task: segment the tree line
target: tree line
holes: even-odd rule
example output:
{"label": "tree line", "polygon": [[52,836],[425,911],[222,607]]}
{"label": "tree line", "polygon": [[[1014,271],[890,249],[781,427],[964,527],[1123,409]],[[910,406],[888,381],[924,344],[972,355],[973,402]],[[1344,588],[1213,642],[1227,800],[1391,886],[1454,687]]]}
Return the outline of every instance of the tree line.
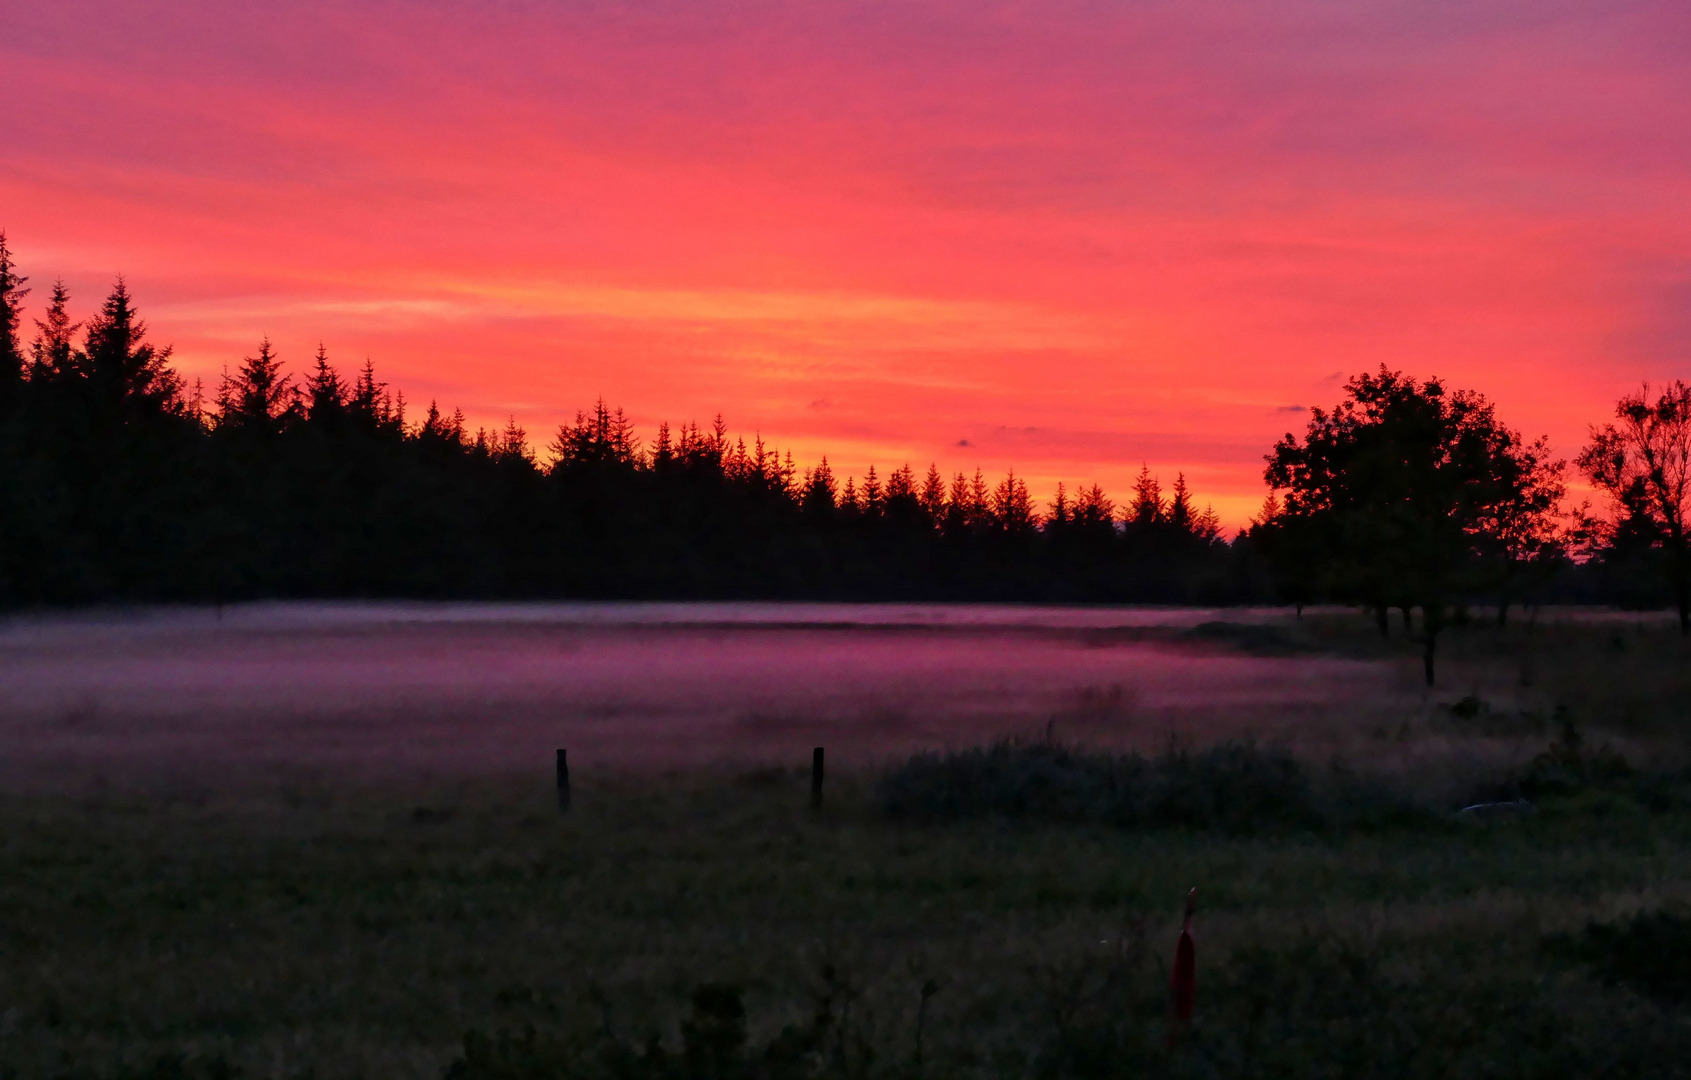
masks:
{"label": "tree line", "polygon": [[943,599],[1219,603],[1269,595],[1248,550],[1223,538],[1214,512],[1199,506],[1182,476],[1166,489],[1146,470],[1120,508],[1098,487],[1059,492],[1043,513],[1020,477],[915,472],[909,465],[840,479],[826,459],[807,469],[760,441],[731,436],[723,423],[660,425],[650,439],[638,438],[626,414],[601,402],[565,424],[538,450],[520,427],[469,431],[462,416],[431,405],[419,414],[367,364],[349,376],[321,349],[296,378],[265,341],[212,388],[188,382],[172,367],[170,349],[154,345],[121,279],[92,316],[77,320],[63,284],[52,285],[28,343],[22,331],[26,284],[0,237],[0,605],[177,600],[215,602],[261,597],[490,597]]}
{"label": "tree line", "polygon": [[1337,407],[1312,410],[1304,436],[1286,435],[1267,456],[1268,500],[1250,526],[1229,539],[1179,476],[1167,489],[1145,469],[1120,505],[1096,485],[1057,492],[1041,511],[1022,479],[895,469],[839,479],[827,459],[807,469],[758,439],[731,437],[723,423],[664,425],[642,440],[624,412],[597,402],[536,449],[520,426],[478,431],[432,404],[417,417],[367,362],[349,377],[321,349],[298,376],[289,375],[267,340],[209,390],[174,370],[169,348],[154,345],[123,280],[87,319],[74,320],[63,283],[53,285],[26,344],[22,326],[27,284],[0,235],[0,605],[356,596],[899,599],[1176,603],[1341,602],[1372,608],[1385,633],[1394,610],[1423,642],[1430,678],[1439,631],[1483,602],[1505,619],[1512,605],[1553,599],[1675,605],[1691,632],[1691,568],[1686,517],[1691,491],[1691,390],[1683,383],[1626,397],[1573,464],[1612,502],[1607,516],[1566,506],[1568,464],[1502,423],[1484,396],[1383,369],[1351,379]]}

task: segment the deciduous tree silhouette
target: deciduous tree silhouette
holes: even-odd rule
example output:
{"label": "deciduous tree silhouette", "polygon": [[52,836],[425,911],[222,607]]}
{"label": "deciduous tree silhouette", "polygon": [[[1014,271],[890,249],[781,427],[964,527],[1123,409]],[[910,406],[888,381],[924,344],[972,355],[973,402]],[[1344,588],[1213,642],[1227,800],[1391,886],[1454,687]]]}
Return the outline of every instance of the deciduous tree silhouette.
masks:
{"label": "deciduous tree silhouette", "polygon": [[1618,401],[1615,408],[1616,422],[1591,428],[1591,441],[1578,457],[1578,465],[1593,484],[1609,495],[1616,513],[1615,526],[1646,537],[1666,553],[1666,566],[1682,633],[1691,636],[1691,553],[1688,549],[1688,516],[1691,512],[1691,386],[1676,379],[1653,397],[1648,385]]}
{"label": "deciduous tree silhouette", "polygon": [[1304,608],[1320,599],[1326,590],[1327,580],[1324,572],[1331,558],[1322,543],[1320,520],[1313,515],[1288,513],[1278,495],[1271,490],[1258,514],[1252,520],[1247,530],[1247,537],[1261,552],[1272,567],[1282,598],[1293,604],[1296,617],[1301,620]]}
{"label": "deciduous tree silhouette", "polygon": [[1498,422],[1492,405],[1476,392],[1450,391],[1436,378],[1422,382],[1382,367],[1376,374],[1355,376],[1346,384],[1347,399],[1330,411],[1314,409],[1303,442],[1288,434],[1267,458],[1266,479],[1272,489],[1286,492],[1283,514],[1320,538],[1340,594],[1380,611],[1409,602],[1421,607],[1424,674],[1428,686],[1434,683],[1436,643],[1454,605],[1475,587],[1480,557],[1503,543],[1498,523],[1528,512],[1534,501],[1533,484],[1542,478],[1543,466],[1535,456],[1543,443],[1524,444],[1518,434]]}

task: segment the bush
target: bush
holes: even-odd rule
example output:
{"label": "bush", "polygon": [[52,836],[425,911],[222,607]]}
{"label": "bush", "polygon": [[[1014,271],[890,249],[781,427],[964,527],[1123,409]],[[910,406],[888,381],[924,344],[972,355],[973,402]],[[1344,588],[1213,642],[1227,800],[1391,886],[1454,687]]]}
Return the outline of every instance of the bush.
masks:
{"label": "bush", "polygon": [[1249,742],[1229,742],[1201,750],[1172,748],[1156,758],[1089,751],[1055,743],[1010,741],[954,753],[920,753],[881,778],[878,791],[884,810],[895,819],[937,821],[990,816],[1059,822],[1087,822],[1136,827],[1179,827],[1237,833],[1268,829],[1318,828],[1426,815],[1382,778],[1368,781],[1337,768],[1312,772],[1283,747],[1261,747]]}
{"label": "bush", "polygon": [[613,1080],[793,1080],[822,1075],[862,1075],[870,1062],[861,1053],[853,1054],[834,1008],[844,988],[831,967],[823,968],[823,989],[816,995],[814,1015],[808,1025],[786,1025],[760,1053],[748,1049],[747,1015],[740,986],[716,982],[698,984],[691,996],[691,1014],[681,1021],[681,1046],[670,1051],[655,1031],[637,1045],[620,1039],[606,1026],[592,1038],[539,1035],[532,1026],[517,1035],[505,1031],[493,1036],[473,1031],[466,1035],[462,1055],[447,1069],[444,1080],[563,1080],[573,1077]]}

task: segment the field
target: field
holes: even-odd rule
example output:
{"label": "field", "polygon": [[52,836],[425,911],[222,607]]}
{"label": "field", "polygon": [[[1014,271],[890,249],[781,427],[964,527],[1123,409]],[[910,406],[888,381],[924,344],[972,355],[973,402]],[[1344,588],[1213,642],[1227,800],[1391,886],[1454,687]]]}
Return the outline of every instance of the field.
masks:
{"label": "field", "polygon": [[[5,793],[0,805],[0,1073],[33,1076],[469,1077],[609,1076],[1668,1076],[1685,1074],[1691,1037],[1691,808],[1685,771],[1688,650],[1661,616],[1545,612],[1531,629],[1475,623],[1452,632],[1439,691],[1420,691],[1415,647],[1351,615],[953,608],[438,608],[288,607],[15,619],[0,630]],[[1338,755],[1350,790],[1386,792],[1413,812],[1282,821],[1117,821],[1049,809],[1025,787],[997,808],[935,801],[927,814],[892,814],[887,782],[913,752],[976,747],[1007,736],[1014,767],[1073,746],[1106,765],[1128,750],[1190,789],[1239,790],[1203,756],[1216,743],[1285,748],[1321,790]],[[1187,888],[1198,888],[1199,1007],[1189,1031],[1168,1022],[1167,969]],[[551,749],[571,747],[575,806],[561,818],[551,793]],[[808,749],[830,747],[825,808],[808,809]],[[1272,807],[1304,790],[1283,777],[1257,792]],[[1464,804],[1525,796],[1531,804],[1458,814]],[[968,754],[922,759],[937,768],[965,768]]]}

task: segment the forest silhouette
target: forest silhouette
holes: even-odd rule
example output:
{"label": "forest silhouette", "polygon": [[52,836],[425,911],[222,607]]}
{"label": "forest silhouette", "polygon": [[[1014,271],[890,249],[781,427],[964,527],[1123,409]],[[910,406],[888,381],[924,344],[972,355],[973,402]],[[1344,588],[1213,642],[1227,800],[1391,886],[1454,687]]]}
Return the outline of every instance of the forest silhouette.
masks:
{"label": "forest silhouette", "polygon": [[[1371,496],[1352,486],[1342,513],[1314,496],[1305,446],[1289,437],[1269,456],[1273,496],[1250,528],[1224,538],[1215,514],[1199,506],[1182,475],[1166,488],[1143,468],[1133,489],[1119,505],[1099,487],[1060,487],[1042,511],[1014,471],[998,479],[905,466],[839,480],[828,459],[804,470],[761,440],[731,436],[720,417],[706,426],[664,424],[642,439],[623,411],[598,401],[538,448],[514,422],[497,431],[470,429],[432,403],[416,417],[367,361],[355,374],[341,371],[322,348],[298,376],[289,374],[267,340],[223,376],[217,387],[188,384],[153,343],[121,278],[95,313],[77,320],[62,282],[50,289],[27,346],[21,316],[28,289],[0,234],[0,605],[154,601],[224,602],[265,597],[795,598],[1214,604],[1340,600],[1376,608],[1422,606],[1435,628],[1468,601],[1578,599],[1654,604],[1664,599],[1661,528],[1612,528],[1577,566],[1560,534],[1547,533],[1547,491],[1514,506],[1518,521],[1457,521],[1454,528],[1418,532],[1401,490],[1423,491],[1436,478],[1455,506],[1475,473],[1398,468]],[[1515,440],[1497,460],[1549,467],[1543,448],[1495,426],[1476,437],[1469,418],[1452,422],[1475,446],[1502,430]],[[1432,400],[1411,380],[1372,387],[1379,394]],[[1489,405],[1460,394],[1444,397],[1490,422]],[[1380,461],[1404,449],[1388,438],[1356,461]],[[1313,453],[1320,424],[1340,417],[1316,411],[1307,449]],[[1515,549],[1473,542],[1515,535]],[[1477,515],[1510,508],[1471,506]]]}

